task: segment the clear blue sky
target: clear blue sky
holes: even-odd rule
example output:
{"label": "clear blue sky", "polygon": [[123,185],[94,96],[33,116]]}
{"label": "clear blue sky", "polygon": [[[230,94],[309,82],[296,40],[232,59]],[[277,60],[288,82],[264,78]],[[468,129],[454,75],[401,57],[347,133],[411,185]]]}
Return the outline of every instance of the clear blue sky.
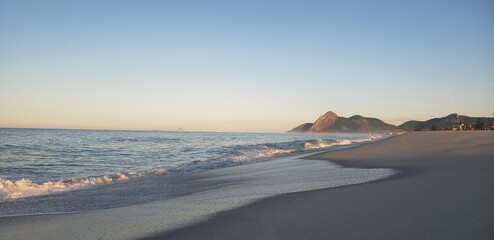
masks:
{"label": "clear blue sky", "polygon": [[390,123],[399,124],[410,119],[422,120],[454,113],[448,88],[452,91],[460,115],[491,116],[494,112],[494,0],[430,1],[329,1],[121,1],[50,1],[0,0],[0,127],[94,128],[99,129],[142,129],[228,131],[257,131],[282,132],[304,122],[310,122],[329,110],[346,117],[356,114],[380,118]]}

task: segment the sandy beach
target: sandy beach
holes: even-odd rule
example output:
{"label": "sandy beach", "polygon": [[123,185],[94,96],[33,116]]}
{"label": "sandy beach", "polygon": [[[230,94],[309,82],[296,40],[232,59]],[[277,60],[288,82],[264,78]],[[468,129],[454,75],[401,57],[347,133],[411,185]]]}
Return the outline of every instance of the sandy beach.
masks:
{"label": "sandy beach", "polygon": [[303,159],[314,154],[314,152],[303,152],[279,156],[254,163],[175,175],[166,175],[150,176],[128,181],[61,193],[23,198],[17,200],[0,202],[0,230],[3,239],[31,239],[35,240],[68,239],[136,239],[178,229],[198,223],[206,221],[216,214],[241,207],[260,200],[288,193],[330,188],[379,180],[395,175],[397,171],[393,169],[365,168],[349,168],[327,161],[312,161]]}
{"label": "sandy beach", "polygon": [[402,173],[388,179],[362,184],[335,188],[282,195],[257,202],[241,208],[221,213],[208,221],[178,230],[157,235],[147,239],[494,239],[494,132],[415,132],[385,140],[349,149],[326,153],[310,157],[315,160],[331,160],[346,166],[366,168],[398,168]]}
{"label": "sandy beach", "polygon": [[[348,148],[315,155],[309,153],[258,163],[214,170],[168,178],[151,178],[127,184],[138,184],[137,192],[124,192],[126,196],[142,196],[146,191],[157,192],[157,200],[134,205],[91,211],[29,216],[0,217],[0,239],[494,239],[494,132],[413,132],[407,134]],[[50,195],[33,199],[44,207],[56,209],[57,199],[69,200],[71,205],[100,203],[91,198],[104,198],[113,188],[109,186],[93,191],[70,192],[63,195]],[[161,193],[161,188],[171,184],[184,192],[168,199],[168,193]],[[114,186],[126,189],[127,183]]]}

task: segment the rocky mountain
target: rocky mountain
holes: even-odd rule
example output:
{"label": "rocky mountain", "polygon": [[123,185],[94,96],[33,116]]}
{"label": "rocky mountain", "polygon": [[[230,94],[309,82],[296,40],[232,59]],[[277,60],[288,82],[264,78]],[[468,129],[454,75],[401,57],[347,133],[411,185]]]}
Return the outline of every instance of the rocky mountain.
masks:
{"label": "rocky mountain", "polygon": [[334,112],[330,111],[323,115],[318,118],[307,131],[312,132],[328,132],[333,128],[339,117],[334,113]]}
{"label": "rocky mountain", "polygon": [[349,118],[341,117],[331,111],[329,111],[323,115],[318,118],[314,123],[305,123],[294,128],[289,132],[342,132],[342,133],[346,132],[350,133],[365,132],[388,131],[396,129],[396,126],[386,123],[376,118],[372,118],[356,115]]}
{"label": "rocky mountain", "polygon": [[[415,121],[417,120],[408,121],[398,126],[393,125],[386,123],[379,119],[375,118],[364,117],[359,115],[355,115],[349,118],[341,117],[331,111],[330,111],[319,117],[314,123],[305,123],[298,126],[288,132],[311,132],[315,133],[320,132],[333,132],[348,133],[371,132],[394,131],[418,131],[441,130],[450,130],[455,128],[459,128],[458,117],[455,113],[441,118],[435,118],[425,121]],[[459,115],[460,121],[463,125],[463,129],[475,129],[479,130],[490,129],[494,129],[494,118],[482,117],[472,117],[461,115]]]}
{"label": "rocky mountain", "polygon": [[[409,121],[401,124],[398,128],[408,131],[415,131],[438,130],[447,130],[455,128],[459,128],[458,116],[455,114],[451,114],[441,118],[435,118],[425,121]],[[494,118],[478,117],[472,117],[461,115],[459,117],[460,122],[464,125],[464,129],[483,129],[487,126],[488,127],[494,123]]]}

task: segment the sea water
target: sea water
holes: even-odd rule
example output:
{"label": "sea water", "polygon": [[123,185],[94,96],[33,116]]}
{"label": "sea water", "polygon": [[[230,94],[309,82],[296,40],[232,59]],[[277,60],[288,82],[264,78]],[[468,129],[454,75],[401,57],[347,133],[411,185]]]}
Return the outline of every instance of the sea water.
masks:
{"label": "sea water", "polygon": [[[296,159],[315,152],[370,142],[368,134],[287,134],[241,133],[174,132],[152,131],[101,131],[79,130],[0,129],[0,216],[7,216],[85,211],[112,208],[169,199],[168,204],[179,198],[208,194],[219,199],[249,199],[263,196],[352,184],[379,179],[391,175],[392,171],[382,170],[345,169],[332,164]],[[246,201],[236,201],[232,206]]]}

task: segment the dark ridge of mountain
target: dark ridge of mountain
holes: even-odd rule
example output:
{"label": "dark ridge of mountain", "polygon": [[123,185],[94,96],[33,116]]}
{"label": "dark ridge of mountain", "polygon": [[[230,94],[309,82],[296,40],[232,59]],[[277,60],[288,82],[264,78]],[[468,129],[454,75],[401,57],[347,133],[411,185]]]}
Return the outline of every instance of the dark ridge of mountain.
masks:
{"label": "dark ridge of mountain", "polygon": [[330,111],[319,117],[313,124],[307,123],[303,124],[289,131],[292,132],[312,132],[316,133],[323,132],[350,132],[348,133],[366,132],[387,131],[396,129],[396,126],[386,123],[376,118],[371,118],[365,117],[358,115],[353,116],[349,118],[341,117],[337,116],[334,112]]}
{"label": "dark ridge of mountain", "polygon": [[413,131],[446,130],[459,129],[460,121],[463,129],[474,130],[494,129],[494,118],[490,117],[471,117],[463,115],[451,114],[441,118],[435,118],[425,121],[415,121],[417,120],[408,121],[398,126],[388,124],[379,119],[375,118],[364,117],[359,115],[355,115],[349,118],[341,117],[331,111],[330,111],[319,117],[314,123],[305,123],[289,131],[290,132],[307,132],[318,133],[333,132],[350,133],[369,132],[392,131]]}
{"label": "dark ridge of mountain", "polygon": [[[462,115],[458,116],[455,114],[451,114],[441,118],[435,118],[425,121],[409,121],[402,124],[398,128],[408,131],[415,131],[438,130],[448,130],[456,128],[459,128],[460,123],[465,125],[462,127],[465,129],[477,129],[482,130],[488,127],[494,123],[494,118],[482,117],[471,117]],[[459,116],[459,121],[457,120]]]}
{"label": "dark ridge of mountain", "polygon": [[305,123],[303,124],[302,124],[298,126],[291,130],[293,132],[305,132],[311,128],[313,124],[311,123]]}
{"label": "dark ridge of mountain", "polygon": [[363,126],[362,130],[373,131],[386,131],[393,130],[397,128],[395,125],[389,124],[381,120],[376,118],[366,117],[356,115],[349,118],[357,125],[359,124]]}
{"label": "dark ridge of mountain", "polygon": [[422,122],[420,121],[415,120],[412,120],[408,121],[398,126],[398,128],[406,131],[413,131],[415,130],[417,125]]}

